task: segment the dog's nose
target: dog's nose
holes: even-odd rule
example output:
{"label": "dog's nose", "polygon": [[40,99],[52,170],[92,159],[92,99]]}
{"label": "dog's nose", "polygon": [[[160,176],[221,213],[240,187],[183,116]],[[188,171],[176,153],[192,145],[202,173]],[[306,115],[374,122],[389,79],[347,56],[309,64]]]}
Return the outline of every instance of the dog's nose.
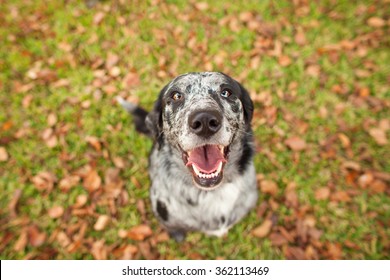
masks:
{"label": "dog's nose", "polygon": [[205,137],[209,137],[219,131],[220,127],[221,129],[222,118],[221,114],[217,111],[213,111],[209,110],[211,111],[200,111],[192,113],[189,118],[189,126],[191,131],[200,136]]}

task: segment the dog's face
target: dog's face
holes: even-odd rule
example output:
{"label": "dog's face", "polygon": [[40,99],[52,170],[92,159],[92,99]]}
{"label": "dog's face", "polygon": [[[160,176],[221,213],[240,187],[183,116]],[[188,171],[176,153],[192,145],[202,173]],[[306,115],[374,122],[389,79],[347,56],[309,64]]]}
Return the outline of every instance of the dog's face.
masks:
{"label": "dog's face", "polygon": [[253,111],[253,105],[247,92],[239,83],[226,75],[214,72],[205,72],[203,73],[190,73],[179,76],[173,80],[162,90],[153,110],[148,116],[146,121],[148,128],[154,132],[157,139],[162,136],[183,159],[183,166],[187,167],[187,172],[191,173],[193,180],[199,188],[210,190],[215,188],[222,182],[224,174],[224,168],[228,161],[232,143],[236,142],[250,131],[250,123]]}

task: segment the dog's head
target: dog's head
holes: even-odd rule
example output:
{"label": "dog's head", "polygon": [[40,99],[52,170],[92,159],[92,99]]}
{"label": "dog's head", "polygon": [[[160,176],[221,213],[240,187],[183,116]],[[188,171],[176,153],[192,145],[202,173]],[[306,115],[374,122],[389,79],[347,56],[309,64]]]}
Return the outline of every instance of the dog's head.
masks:
{"label": "dog's head", "polygon": [[153,111],[147,116],[146,123],[148,128],[155,136],[158,142],[165,141],[174,148],[175,153],[180,153],[183,160],[183,165],[192,174],[193,180],[199,188],[209,190],[217,187],[223,180],[225,166],[229,163],[231,150],[237,150],[240,142],[247,134],[251,132],[250,125],[253,113],[253,105],[248,93],[239,83],[225,74],[214,72],[204,72],[202,73],[189,73],[177,77],[164,87],[160,94]]}

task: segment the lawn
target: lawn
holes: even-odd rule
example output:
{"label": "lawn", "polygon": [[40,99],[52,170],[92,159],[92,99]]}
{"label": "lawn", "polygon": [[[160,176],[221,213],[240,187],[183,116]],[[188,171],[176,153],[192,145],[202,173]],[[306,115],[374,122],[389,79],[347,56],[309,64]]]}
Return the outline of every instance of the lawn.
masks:
{"label": "lawn", "polygon": [[[0,235],[0,259],[390,259],[390,160],[390,31],[390,1],[188,1],[100,1],[96,0],[76,1],[0,1]],[[200,233],[191,233],[182,244],[171,241],[152,214],[148,197],[149,181],[147,167],[151,140],[135,132],[131,117],[115,102],[118,95],[149,109],[164,85],[177,75],[195,71],[220,71],[232,76],[247,88],[255,104],[253,125],[256,142],[255,162],[261,194],[256,208],[223,238],[208,237]]]}

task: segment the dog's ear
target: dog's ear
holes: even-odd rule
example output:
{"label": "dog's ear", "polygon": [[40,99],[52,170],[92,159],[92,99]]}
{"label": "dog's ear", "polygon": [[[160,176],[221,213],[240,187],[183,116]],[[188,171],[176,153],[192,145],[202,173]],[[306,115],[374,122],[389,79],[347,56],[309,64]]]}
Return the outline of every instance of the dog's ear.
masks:
{"label": "dog's ear", "polygon": [[145,121],[147,129],[150,131],[150,135],[157,141],[162,135],[163,119],[162,121],[163,99],[163,95],[167,87],[166,85],[161,91],[160,90],[159,96],[154,105],[153,109],[147,116]]}
{"label": "dog's ear", "polygon": [[241,84],[237,82],[240,88],[241,92],[240,101],[242,102],[244,113],[245,122],[248,124],[250,124],[253,116],[253,112],[254,108],[253,103],[248,92]]}

